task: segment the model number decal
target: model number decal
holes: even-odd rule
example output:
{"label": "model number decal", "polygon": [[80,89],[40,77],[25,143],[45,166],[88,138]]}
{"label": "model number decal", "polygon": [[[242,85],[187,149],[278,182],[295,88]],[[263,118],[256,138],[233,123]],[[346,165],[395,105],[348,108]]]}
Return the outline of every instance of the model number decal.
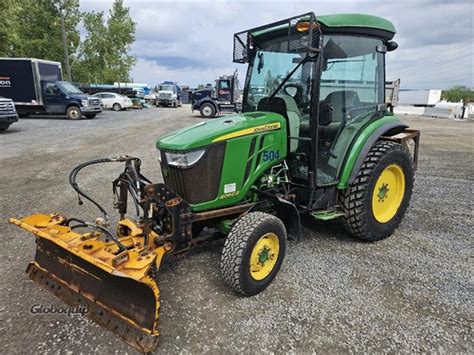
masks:
{"label": "model number decal", "polygon": [[240,191],[233,191],[235,192],[226,193],[220,196],[219,199],[226,199],[231,197],[236,196],[240,194]]}
{"label": "model number decal", "polygon": [[265,161],[271,161],[279,159],[280,155],[278,150],[274,151],[264,151],[262,155],[262,160]]}

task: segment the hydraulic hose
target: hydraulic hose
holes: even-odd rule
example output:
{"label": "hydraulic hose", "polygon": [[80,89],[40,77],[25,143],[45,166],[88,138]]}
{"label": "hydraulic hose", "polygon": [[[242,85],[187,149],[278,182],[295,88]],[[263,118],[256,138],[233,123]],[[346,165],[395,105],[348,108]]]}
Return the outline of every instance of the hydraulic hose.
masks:
{"label": "hydraulic hose", "polygon": [[107,235],[107,237],[114,241],[117,245],[118,246],[120,251],[122,251],[126,249],[124,245],[120,242],[116,235],[106,228],[97,224],[92,223],[75,218],[69,218],[66,222],[67,226],[71,222],[77,222],[78,224],[71,227],[71,229],[79,228],[84,227],[88,227],[102,232]]}
{"label": "hydraulic hose", "polygon": [[87,194],[78,187],[77,180],[77,176],[80,170],[88,166],[104,163],[115,162],[124,162],[131,158],[127,156],[120,156],[118,157],[111,157],[98,159],[85,162],[76,166],[72,170],[69,175],[69,182],[72,187],[78,194],[79,204],[83,205],[82,204],[81,196],[89,201],[97,207],[104,216],[104,218],[108,223],[109,219],[109,216],[104,208],[100,204]]}

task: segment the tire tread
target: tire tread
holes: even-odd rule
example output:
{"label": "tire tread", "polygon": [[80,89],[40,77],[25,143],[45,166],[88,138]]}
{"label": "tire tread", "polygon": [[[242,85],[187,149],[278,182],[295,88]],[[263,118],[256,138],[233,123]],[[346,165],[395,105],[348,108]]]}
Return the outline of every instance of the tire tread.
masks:
{"label": "tire tread", "polygon": [[[384,140],[380,140],[372,147],[364,161],[356,177],[351,186],[340,192],[339,199],[339,203],[344,213],[342,220],[345,229],[353,236],[366,241],[374,241],[384,238],[373,234],[368,225],[368,214],[372,212],[365,209],[366,198],[371,198],[371,196],[366,196],[370,193],[369,188],[369,184],[374,171],[382,159],[391,152],[398,150],[409,155],[408,150],[402,145],[392,141]],[[395,226],[396,229],[401,222],[402,218],[396,215],[397,219]],[[406,191],[408,200],[410,200],[412,191],[410,189]]]}

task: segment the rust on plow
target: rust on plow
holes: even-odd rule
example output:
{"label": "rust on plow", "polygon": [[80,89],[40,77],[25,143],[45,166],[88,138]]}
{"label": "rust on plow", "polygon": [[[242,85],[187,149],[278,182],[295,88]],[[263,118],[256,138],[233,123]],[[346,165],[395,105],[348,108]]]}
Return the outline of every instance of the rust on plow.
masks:
{"label": "rust on plow", "polygon": [[39,266],[36,262],[31,262],[26,270],[30,278],[37,284],[51,292],[67,304],[71,306],[76,306],[81,305],[88,308],[87,316],[101,325],[112,331],[137,350],[143,352],[150,352],[156,349],[158,338],[158,332],[150,333],[137,329],[135,325],[118,313],[113,311],[93,298],[76,291],[63,281]]}
{"label": "rust on plow", "polygon": [[113,242],[101,240],[103,236],[98,233],[79,234],[65,224],[66,218],[57,215],[37,214],[19,220],[10,218],[10,222],[37,235],[37,246],[35,260],[28,265],[27,273],[32,280],[55,295],[70,306],[84,305],[89,309],[87,316],[117,334],[129,344],[141,352],[149,352],[155,350],[158,339],[158,324],[160,297],[158,286],[155,279],[157,270],[166,251],[164,245],[152,249],[143,246],[142,230],[128,220],[120,221],[121,226],[126,227],[130,234],[121,237],[121,242],[128,248],[121,252]]}

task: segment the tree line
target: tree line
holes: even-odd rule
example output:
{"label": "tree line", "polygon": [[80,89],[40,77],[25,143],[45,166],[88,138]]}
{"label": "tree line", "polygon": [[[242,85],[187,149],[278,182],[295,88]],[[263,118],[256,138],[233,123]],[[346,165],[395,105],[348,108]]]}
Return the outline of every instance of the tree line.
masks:
{"label": "tree line", "polygon": [[[80,12],[79,0],[0,0],[0,12],[3,23],[0,27],[0,57],[15,57],[38,58],[62,62],[63,71],[65,69],[64,50],[62,38],[60,10],[63,9],[71,74],[70,81],[100,83],[126,82],[130,81],[130,72],[136,61],[136,56],[128,54],[135,39],[136,23],[132,20],[128,7],[124,6],[123,0],[115,0],[108,12]],[[83,30],[79,31],[80,25]]]}
{"label": "tree line", "polygon": [[467,102],[474,102],[474,90],[471,88],[467,86],[460,85],[456,85],[447,90],[443,90],[442,93],[442,99],[444,99],[450,102],[458,102],[462,101]]}

